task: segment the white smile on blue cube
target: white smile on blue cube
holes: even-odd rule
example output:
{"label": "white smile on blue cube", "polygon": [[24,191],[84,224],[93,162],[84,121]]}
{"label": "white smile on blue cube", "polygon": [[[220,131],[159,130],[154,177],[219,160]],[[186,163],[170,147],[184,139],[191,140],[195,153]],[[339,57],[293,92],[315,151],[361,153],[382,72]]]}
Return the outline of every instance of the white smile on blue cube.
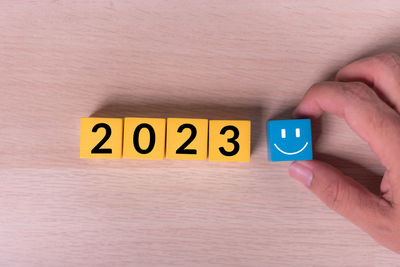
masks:
{"label": "white smile on blue cube", "polygon": [[311,127],[311,123],[310,119],[295,119],[293,120],[272,120],[267,123],[268,157],[270,161],[284,161],[307,160],[312,160],[313,156],[312,148]]}

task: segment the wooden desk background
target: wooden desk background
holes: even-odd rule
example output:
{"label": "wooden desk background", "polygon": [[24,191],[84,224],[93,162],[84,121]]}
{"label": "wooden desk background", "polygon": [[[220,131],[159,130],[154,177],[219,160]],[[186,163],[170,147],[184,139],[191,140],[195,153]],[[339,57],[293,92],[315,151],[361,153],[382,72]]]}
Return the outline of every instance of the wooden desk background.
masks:
{"label": "wooden desk background", "polygon": [[[147,1],[0,1],[0,32],[0,262],[1,266],[291,266],[400,266],[399,256],[377,245],[370,237],[323,205],[301,185],[287,176],[287,163],[268,163],[264,123],[271,118],[287,117],[312,83],[331,78],[338,68],[357,58],[387,50],[400,52],[400,1],[390,1],[154,1]],[[125,160],[79,160],[79,118],[92,115],[122,117],[131,115],[160,117],[176,116],[208,118],[252,119],[252,156],[250,163],[222,163],[169,160],[159,161]],[[375,190],[383,169],[367,146],[339,119],[327,115],[313,126],[318,158],[327,160]]]}

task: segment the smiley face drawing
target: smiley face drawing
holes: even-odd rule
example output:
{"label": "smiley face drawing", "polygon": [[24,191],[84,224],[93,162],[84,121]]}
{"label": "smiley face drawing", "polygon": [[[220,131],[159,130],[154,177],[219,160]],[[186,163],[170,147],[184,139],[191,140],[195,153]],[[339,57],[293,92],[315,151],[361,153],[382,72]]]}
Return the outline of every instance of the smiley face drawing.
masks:
{"label": "smiley face drawing", "polygon": [[267,123],[268,160],[272,161],[284,161],[307,160],[312,160],[313,156],[312,150],[311,123],[310,119],[295,119],[291,120],[272,120]]}

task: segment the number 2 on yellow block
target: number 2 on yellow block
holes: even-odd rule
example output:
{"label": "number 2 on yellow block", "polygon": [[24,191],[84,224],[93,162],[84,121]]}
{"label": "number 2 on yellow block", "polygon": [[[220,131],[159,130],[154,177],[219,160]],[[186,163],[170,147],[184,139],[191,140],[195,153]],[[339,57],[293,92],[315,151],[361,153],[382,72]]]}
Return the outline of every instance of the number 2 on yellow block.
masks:
{"label": "number 2 on yellow block", "polygon": [[207,159],[208,124],[208,119],[168,118],[167,118],[167,135],[166,158],[171,159],[180,159],[203,160]]}
{"label": "number 2 on yellow block", "polygon": [[80,148],[80,158],[122,158],[122,146],[123,124],[123,119],[119,118],[81,118]]}

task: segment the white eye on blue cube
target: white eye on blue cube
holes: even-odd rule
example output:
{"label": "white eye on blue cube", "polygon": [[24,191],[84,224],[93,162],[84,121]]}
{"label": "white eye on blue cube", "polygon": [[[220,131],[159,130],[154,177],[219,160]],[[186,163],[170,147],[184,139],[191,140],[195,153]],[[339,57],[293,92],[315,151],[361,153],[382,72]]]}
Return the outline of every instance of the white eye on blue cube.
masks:
{"label": "white eye on blue cube", "polygon": [[271,161],[288,161],[309,160],[313,159],[311,129],[311,123],[310,119],[294,119],[292,120],[272,120],[267,122],[267,131],[268,153],[268,159]]}

